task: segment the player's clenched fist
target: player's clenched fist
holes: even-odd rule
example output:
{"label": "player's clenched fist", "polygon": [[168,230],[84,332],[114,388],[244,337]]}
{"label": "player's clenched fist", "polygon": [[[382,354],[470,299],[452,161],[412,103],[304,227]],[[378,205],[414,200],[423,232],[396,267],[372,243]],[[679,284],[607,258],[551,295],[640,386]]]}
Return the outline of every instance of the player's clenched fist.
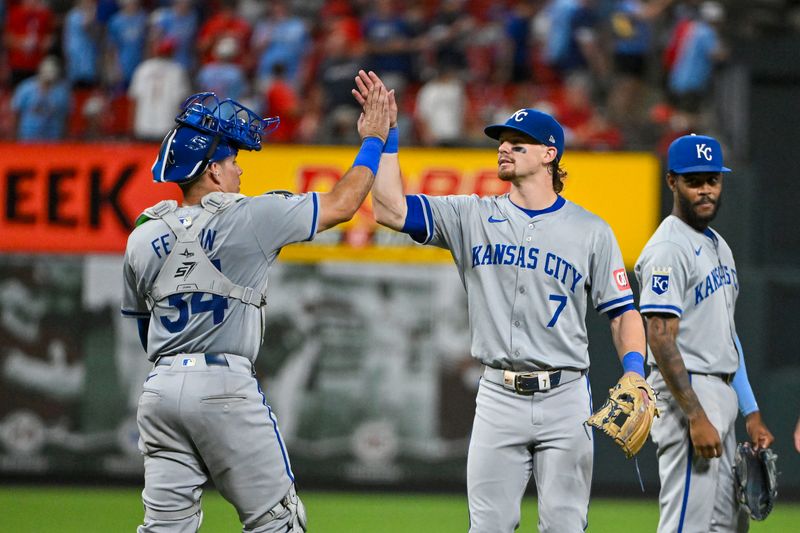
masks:
{"label": "player's clenched fist", "polygon": [[722,443],[718,431],[711,423],[703,411],[701,414],[694,417],[689,417],[690,438],[695,452],[698,455],[708,459],[720,457],[722,453]]}
{"label": "player's clenched fist", "polygon": [[379,137],[384,143],[388,137],[389,123],[389,111],[388,96],[386,88],[382,85],[375,84],[369,90],[363,107],[363,111],[358,121],[358,131],[362,139],[368,137]]}

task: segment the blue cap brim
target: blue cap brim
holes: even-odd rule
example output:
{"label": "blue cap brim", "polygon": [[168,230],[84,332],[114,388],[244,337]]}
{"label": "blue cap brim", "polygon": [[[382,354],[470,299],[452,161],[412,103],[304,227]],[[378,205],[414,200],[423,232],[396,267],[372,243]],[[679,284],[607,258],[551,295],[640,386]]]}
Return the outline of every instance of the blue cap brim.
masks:
{"label": "blue cap brim", "polygon": [[715,173],[720,172],[724,173],[727,172],[731,172],[731,169],[724,167],[720,167],[704,165],[697,165],[688,167],[671,169],[671,172],[678,174],[698,173],[705,172],[710,172]]}
{"label": "blue cap brim", "polygon": [[[510,126],[503,124],[497,124],[488,126],[484,129],[484,133],[489,137],[498,141],[503,131],[510,130],[520,132],[528,137],[532,138],[538,142],[543,144],[547,144],[540,140],[534,137],[528,132],[521,128]],[[548,144],[550,146],[553,145]]]}

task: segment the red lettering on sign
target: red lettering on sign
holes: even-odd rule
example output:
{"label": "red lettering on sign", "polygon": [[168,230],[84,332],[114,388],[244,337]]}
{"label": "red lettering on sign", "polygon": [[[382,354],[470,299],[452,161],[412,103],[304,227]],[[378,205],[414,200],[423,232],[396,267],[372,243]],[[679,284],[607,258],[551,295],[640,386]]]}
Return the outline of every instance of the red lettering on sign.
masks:
{"label": "red lettering on sign", "polygon": [[424,171],[420,180],[420,191],[422,194],[439,195],[445,195],[458,194],[461,181],[461,176],[459,172],[453,169],[434,168]]}
{"label": "red lettering on sign", "polygon": [[143,209],[165,198],[180,198],[179,189],[173,185],[153,183],[150,166],[158,145],[132,144],[55,144],[49,145],[0,143],[0,252],[48,253],[122,252],[137,217]]}
{"label": "red lettering on sign", "polygon": [[298,193],[306,193],[311,191],[326,192],[330,190],[342,176],[341,172],[338,168],[329,166],[319,167],[310,166],[301,168],[299,176]]}
{"label": "red lettering on sign", "polygon": [[506,194],[510,191],[511,182],[505,182],[499,179],[495,170],[484,170],[476,174],[474,181],[474,193],[480,196],[490,196]]}

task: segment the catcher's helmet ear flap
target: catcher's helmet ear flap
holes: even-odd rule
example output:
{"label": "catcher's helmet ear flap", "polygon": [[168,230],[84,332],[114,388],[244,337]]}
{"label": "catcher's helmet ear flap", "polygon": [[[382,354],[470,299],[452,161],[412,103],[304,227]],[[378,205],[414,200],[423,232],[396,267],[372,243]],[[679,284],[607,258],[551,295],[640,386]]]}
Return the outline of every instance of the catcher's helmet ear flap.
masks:
{"label": "catcher's helmet ear flap", "polygon": [[193,128],[178,126],[169,132],[164,139],[158,153],[157,158],[151,169],[155,182],[163,182],[186,183],[193,180],[202,174],[211,162],[220,161],[232,155],[236,155],[239,151],[220,136],[203,132]]}

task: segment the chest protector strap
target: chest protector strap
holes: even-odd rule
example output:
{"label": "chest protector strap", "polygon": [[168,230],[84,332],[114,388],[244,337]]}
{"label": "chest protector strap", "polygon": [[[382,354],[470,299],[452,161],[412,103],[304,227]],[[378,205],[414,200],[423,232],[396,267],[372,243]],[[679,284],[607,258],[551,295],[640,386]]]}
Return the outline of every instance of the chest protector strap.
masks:
{"label": "chest protector strap", "polygon": [[177,240],[159,272],[146,299],[149,310],[154,307],[155,303],[175,294],[186,293],[208,293],[237,299],[244,303],[260,308],[266,305],[266,286],[262,290],[235,284],[216,268],[203,250],[199,237],[201,231],[216,214],[229,207],[245,196],[237,194],[211,193],[202,198],[201,203],[203,210],[194,220],[187,218],[182,221],[176,216],[177,203],[173,200],[165,200],[146,210],[144,214],[152,219],[161,219],[166,223],[175,235]]}

